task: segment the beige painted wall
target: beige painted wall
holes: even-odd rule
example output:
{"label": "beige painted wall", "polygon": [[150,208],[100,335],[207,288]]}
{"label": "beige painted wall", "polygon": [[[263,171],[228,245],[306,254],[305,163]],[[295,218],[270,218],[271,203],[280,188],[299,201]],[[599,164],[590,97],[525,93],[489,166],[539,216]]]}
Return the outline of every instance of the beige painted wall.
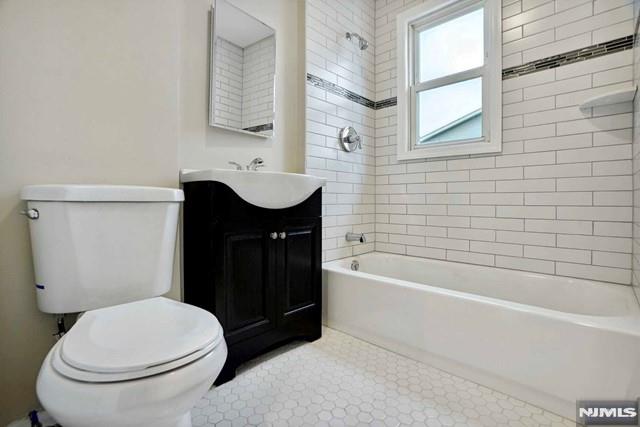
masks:
{"label": "beige painted wall", "polygon": [[0,426],[22,414],[36,403],[34,389],[35,379],[42,360],[53,342],[54,318],[37,311],[26,219],[18,214],[23,205],[18,196],[22,185],[37,183],[118,183],[177,186],[178,150],[179,0],[0,0]]}
{"label": "beige painted wall", "polygon": [[304,104],[305,77],[304,58],[304,0],[227,0],[276,29],[277,38],[276,55],[276,110],[274,128],[275,136],[268,140],[208,126],[209,80],[209,54],[209,34],[209,12],[212,0],[183,0],[181,55],[182,67],[180,97],[181,104],[180,167],[193,169],[217,167],[228,168],[227,162],[233,160],[245,165],[258,155],[265,160],[267,170],[302,172],[304,168]]}
{"label": "beige painted wall", "polygon": [[[0,0],[0,425],[6,424],[36,405],[35,378],[45,354],[53,343],[54,319],[37,311],[26,220],[17,213],[24,207],[18,196],[21,186],[36,183],[103,183],[177,186],[178,167],[203,168],[225,166],[228,159],[245,162],[262,155],[271,170],[299,171],[303,169],[302,133],[304,80],[303,39],[298,33],[304,31],[302,0],[233,0],[278,30],[278,36],[276,137],[271,142],[208,128],[208,0]],[[178,279],[169,295],[179,297]]]}

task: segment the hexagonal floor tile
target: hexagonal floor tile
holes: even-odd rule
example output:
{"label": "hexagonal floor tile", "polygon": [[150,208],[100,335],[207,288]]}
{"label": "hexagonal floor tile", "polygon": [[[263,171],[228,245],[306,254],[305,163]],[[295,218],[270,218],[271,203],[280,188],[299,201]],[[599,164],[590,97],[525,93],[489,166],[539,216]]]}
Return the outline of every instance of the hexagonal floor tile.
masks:
{"label": "hexagonal floor tile", "polygon": [[573,427],[575,423],[511,397],[375,346],[335,330],[324,328],[322,338],[312,343],[291,344],[247,363],[234,380],[211,390],[197,403],[192,415],[194,426],[342,426],[349,425],[406,426],[410,425],[437,426]]}

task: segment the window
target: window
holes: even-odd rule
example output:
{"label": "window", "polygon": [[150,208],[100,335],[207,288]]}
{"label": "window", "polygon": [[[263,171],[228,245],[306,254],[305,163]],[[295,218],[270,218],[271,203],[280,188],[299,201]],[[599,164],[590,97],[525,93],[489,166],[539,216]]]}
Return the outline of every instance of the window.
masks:
{"label": "window", "polygon": [[499,0],[429,0],[398,15],[398,156],[399,160],[497,152],[501,151],[501,5]]}

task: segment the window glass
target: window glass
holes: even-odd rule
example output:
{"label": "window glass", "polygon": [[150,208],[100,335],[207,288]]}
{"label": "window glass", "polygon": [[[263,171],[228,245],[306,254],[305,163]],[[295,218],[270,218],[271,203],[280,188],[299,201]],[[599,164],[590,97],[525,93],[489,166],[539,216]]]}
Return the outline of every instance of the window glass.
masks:
{"label": "window glass", "polygon": [[426,29],[418,33],[419,68],[418,73],[419,82],[423,82],[448,75],[480,67],[484,64],[484,30],[483,26],[484,14],[484,9],[480,8],[474,11]]}
{"label": "window glass", "polygon": [[482,118],[482,78],[481,77],[422,91],[417,93],[417,110],[416,121],[418,145],[478,138],[483,137]]}

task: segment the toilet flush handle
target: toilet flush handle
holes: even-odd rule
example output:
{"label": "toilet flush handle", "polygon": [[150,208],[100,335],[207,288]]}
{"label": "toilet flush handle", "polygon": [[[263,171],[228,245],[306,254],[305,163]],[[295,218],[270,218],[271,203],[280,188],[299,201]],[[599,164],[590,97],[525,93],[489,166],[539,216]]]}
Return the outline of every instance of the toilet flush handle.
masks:
{"label": "toilet flush handle", "polygon": [[21,215],[25,215],[26,216],[30,219],[33,220],[37,220],[39,217],[39,211],[36,209],[31,208],[31,209],[24,210],[20,212]]}

